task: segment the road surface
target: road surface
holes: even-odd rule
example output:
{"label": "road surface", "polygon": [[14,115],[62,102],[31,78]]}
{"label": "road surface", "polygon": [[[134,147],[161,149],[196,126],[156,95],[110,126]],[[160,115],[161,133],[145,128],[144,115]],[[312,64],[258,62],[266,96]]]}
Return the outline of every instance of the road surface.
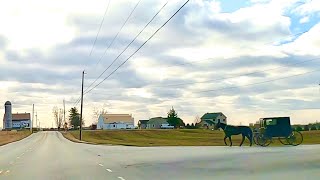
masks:
{"label": "road surface", "polygon": [[289,147],[269,147],[265,148],[259,147],[150,147],[146,148],[142,147],[112,146],[94,145],[74,143],[67,140],[58,132],[39,132],[28,137],[23,140],[0,147],[0,179],[30,179],[34,180],[53,179],[84,179],[97,180],[101,179],[106,180],[149,180],[158,179],[162,180],[173,179],[186,180],[197,179],[201,180],[212,179],[274,179],[319,179],[320,175],[320,145]]}

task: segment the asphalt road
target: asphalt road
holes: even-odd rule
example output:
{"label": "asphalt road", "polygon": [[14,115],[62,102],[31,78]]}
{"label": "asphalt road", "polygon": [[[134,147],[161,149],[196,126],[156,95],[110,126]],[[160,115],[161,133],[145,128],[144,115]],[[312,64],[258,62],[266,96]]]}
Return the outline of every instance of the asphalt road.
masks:
{"label": "asphalt road", "polygon": [[84,179],[97,180],[101,179],[106,180],[150,180],[158,179],[162,180],[171,179],[187,180],[190,179],[194,180],[217,179],[275,179],[320,179],[320,145],[289,147],[269,147],[265,148],[259,147],[157,147],[148,148],[119,146],[105,146],[74,143],[67,140],[58,132],[41,132],[32,135],[23,140],[0,147],[0,179],[30,179],[34,180],[53,179]]}

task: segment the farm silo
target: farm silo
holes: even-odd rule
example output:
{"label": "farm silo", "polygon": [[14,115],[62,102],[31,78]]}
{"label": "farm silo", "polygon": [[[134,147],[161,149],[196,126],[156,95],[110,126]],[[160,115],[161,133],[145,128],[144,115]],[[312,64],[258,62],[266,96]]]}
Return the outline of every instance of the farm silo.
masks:
{"label": "farm silo", "polygon": [[10,100],[9,102],[8,100],[5,104],[5,108],[4,127],[2,128],[7,129],[11,129],[12,127],[12,108]]}

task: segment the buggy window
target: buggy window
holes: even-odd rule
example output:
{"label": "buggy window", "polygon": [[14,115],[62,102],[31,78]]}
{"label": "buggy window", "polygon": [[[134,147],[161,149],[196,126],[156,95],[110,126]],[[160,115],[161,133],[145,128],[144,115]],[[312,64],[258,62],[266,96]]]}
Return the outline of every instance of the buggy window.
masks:
{"label": "buggy window", "polygon": [[266,123],[267,126],[272,125],[276,125],[277,124],[277,120],[275,119],[268,119],[267,118]]}

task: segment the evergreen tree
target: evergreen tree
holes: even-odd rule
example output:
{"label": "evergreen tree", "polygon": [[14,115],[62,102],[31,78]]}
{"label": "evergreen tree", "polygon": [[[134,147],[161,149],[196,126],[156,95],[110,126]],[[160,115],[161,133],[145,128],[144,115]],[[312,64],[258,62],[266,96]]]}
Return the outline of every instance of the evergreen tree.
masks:
{"label": "evergreen tree", "polygon": [[184,121],[183,123],[182,119],[179,118],[176,112],[172,106],[172,110],[171,108],[169,112],[168,111],[167,121],[169,124],[170,125],[175,127],[176,128],[180,127],[181,126],[185,126]]}
{"label": "evergreen tree", "polygon": [[[74,126],[74,128],[78,128],[76,127],[80,126],[80,113],[79,115],[78,111],[76,107],[72,108],[69,111],[70,115],[69,113],[69,124]],[[82,119],[82,125],[84,125],[84,121]]]}

